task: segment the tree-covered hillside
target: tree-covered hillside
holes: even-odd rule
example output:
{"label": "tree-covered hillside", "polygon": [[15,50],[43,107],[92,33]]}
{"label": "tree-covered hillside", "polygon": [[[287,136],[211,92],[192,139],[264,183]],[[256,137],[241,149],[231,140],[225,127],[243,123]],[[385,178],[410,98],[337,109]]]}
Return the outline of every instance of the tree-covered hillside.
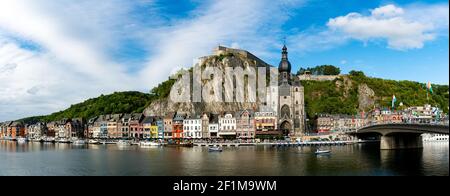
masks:
{"label": "tree-covered hillside", "polygon": [[163,82],[151,90],[149,94],[140,92],[118,92],[108,95],[101,95],[96,98],[89,99],[81,103],[71,105],[68,109],[45,116],[35,116],[18,120],[26,123],[34,123],[40,121],[46,121],[46,122],[64,119],[65,118],[82,118],[86,120],[99,115],[122,113],[142,112],[152,102],[156,100],[168,97],[171,88],[175,82],[172,78]]}
{"label": "tree-covered hillside", "polygon": [[[360,84],[366,84],[374,93],[373,101],[375,106],[389,108],[391,107],[392,100],[392,96],[395,95],[397,100],[395,103],[395,107],[400,109],[411,106],[422,106],[427,103],[440,108],[446,113],[448,113],[449,101],[449,85],[432,85],[433,93],[428,92],[428,100],[427,97],[427,91],[425,84],[411,81],[398,81],[367,77],[362,72],[352,71],[345,79],[339,78],[333,81],[301,81],[305,88],[305,102],[306,112],[309,118],[313,117],[317,114],[323,113],[334,114],[356,114],[360,111],[358,97],[359,95],[358,88]],[[398,105],[403,102],[403,106]],[[340,83],[344,85],[336,85]]]}
{"label": "tree-covered hillside", "polygon": [[397,100],[395,107],[399,108],[399,104],[403,102],[403,107],[414,106],[418,106],[426,104],[429,104],[433,106],[437,106],[442,109],[446,113],[448,113],[449,107],[449,85],[438,85],[432,84],[433,93],[427,91],[426,84],[412,81],[399,81],[368,77],[363,74],[358,74],[352,71],[349,76],[355,84],[359,84],[363,83],[367,84],[370,88],[374,90],[376,97],[379,98],[378,104],[380,104],[380,106],[389,107],[391,106],[392,96],[395,95]]}
{"label": "tree-covered hillside", "polygon": [[76,104],[69,107],[68,109],[58,112],[52,114],[43,118],[46,122],[47,121],[59,120],[63,118],[76,118],[80,117],[86,119],[92,118],[92,117],[104,114],[126,113],[137,112],[142,112],[150,97],[150,95],[145,93],[137,92],[118,92],[108,95],[102,95],[96,98],[89,99],[81,103]]}

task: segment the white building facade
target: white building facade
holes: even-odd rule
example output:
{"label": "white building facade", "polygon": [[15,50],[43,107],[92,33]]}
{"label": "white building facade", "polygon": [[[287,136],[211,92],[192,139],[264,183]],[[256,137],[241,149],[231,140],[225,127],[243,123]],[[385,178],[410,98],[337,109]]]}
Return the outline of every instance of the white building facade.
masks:
{"label": "white building facade", "polygon": [[202,119],[198,118],[188,118],[183,121],[183,138],[192,139],[198,139],[202,138]]}
{"label": "white building facade", "polygon": [[223,117],[219,117],[219,127],[218,136],[221,137],[236,137],[236,118],[232,116],[234,115],[227,113],[229,114],[225,114]]}

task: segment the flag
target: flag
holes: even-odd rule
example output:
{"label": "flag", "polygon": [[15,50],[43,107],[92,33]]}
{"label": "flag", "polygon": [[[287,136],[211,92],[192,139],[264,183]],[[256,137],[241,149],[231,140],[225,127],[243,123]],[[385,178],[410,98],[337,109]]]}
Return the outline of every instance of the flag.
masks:
{"label": "flag", "polygon": [[393,94],[392,103],[392,108],[394,108],[396,100],[395,94],[394,96]]}
{"label": "flag", "polygon": [[426,86],[427,90],[431,91],[429,92],[432,93],[433,93],[431,82],[428,82]]}

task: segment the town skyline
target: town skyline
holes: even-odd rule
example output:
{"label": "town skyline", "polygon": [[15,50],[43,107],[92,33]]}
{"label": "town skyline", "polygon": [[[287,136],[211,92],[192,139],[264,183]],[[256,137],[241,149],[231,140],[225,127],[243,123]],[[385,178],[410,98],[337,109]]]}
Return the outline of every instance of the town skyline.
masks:
{"label": "town skyline", "polygon": [[[247,50],[274,66],[279,60],[279,50],[285,40],[290,49],[293,70],[325,64],[340,66],[343,73],[353,70],[361,70],[370,76],[388,79],[417,81],[423,83],[448,84],[448,1],[425,1],[412,3],[407,1],[376,1],[360,3],[348,2],[344,7],[332,2],[310,1],[252,1],[229,3],[217,1],[204,2],[190,1],[174,4],[158,1],[119,2],[112,3],[85,1],[75,3],[67,1],[58,3],[43,0],[37,1],[18,0],[0,2],[0,111],[0,121],[38,115],[47,114],[67,108],[71,104],[81,102],[89,98],[118,91],[135,91],[146,92],[167,78],[170,73],[191,64],[192,59],[207,54],[216,46],[223,45]],[[366,32],[364,26],[376,28],[377,32]]]}

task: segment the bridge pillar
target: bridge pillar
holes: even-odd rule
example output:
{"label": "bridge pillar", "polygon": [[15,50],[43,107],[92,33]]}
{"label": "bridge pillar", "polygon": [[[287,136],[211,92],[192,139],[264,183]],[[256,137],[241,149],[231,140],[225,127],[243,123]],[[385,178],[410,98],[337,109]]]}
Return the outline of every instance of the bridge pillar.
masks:
{"label": "bridge pillar", "polygon": [[384,150],[399,149],[401,149],[423,148],[423,146],[422,139],[420,134],[392,134],[388,135],[385,135],[381,136],[380,145],[380,149]]}

